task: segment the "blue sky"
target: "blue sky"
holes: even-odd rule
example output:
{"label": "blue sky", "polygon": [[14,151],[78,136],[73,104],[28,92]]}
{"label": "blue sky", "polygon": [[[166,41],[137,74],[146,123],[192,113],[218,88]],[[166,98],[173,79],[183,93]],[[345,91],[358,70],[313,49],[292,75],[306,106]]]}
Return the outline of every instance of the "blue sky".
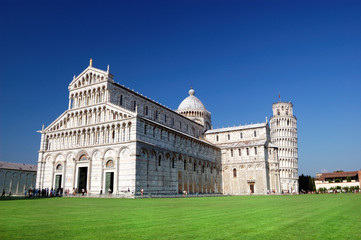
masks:
{"label": "blue sky", "polygon": [[116,81],[149,97],[175,110],[187,95],[191,84],[211,114],[214,128],[264,121],[272,114],[272,103],[278,101],[279,91],[283,100],[292,101],[298,121],[299,153],[299,173],[313,175],[317,172],[338,170],[359,170],[361,166],[361,129],[359,121],[361,117],[361,2],[357,1],[93,1],[0,1],[0,102],[0,161],[20,162],[36,164],[40,141],[40,134],[35,132],[44,124],[48,125],[68,108],[68,85],[74,76],[85,70],[91,57],[96,68],[105,69],[108,63]]}

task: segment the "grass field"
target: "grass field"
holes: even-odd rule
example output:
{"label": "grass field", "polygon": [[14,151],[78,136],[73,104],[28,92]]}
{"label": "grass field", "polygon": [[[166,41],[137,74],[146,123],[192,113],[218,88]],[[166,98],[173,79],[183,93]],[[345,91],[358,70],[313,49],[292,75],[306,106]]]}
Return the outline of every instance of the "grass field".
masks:
{"label": "grass field", "polygon": [[77,198],[27,199],[19,200],[0,200],[0,239],[361,239],[361,194],[338,194],[336,195],[263,196],[217,197],[166,199],[111,199]]}

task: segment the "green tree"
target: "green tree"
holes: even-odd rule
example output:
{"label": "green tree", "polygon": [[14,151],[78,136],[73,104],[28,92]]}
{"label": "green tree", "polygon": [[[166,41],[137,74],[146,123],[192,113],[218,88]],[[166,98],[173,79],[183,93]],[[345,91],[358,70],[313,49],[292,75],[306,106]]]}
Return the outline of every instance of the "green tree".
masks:
{"label": "green tree", "polygon": [[303,174],[299,176],[299,189],[307,192],[311,191],[315,191],[316,189],[314,181],[314,178],[308,175],[305,175]]}

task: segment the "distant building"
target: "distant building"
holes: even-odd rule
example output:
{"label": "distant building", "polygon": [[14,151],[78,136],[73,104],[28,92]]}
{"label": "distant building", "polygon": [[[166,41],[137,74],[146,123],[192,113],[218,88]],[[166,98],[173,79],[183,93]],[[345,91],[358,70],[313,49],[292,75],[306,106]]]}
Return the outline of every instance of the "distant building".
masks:
{"label": "distant building", "polygon": [[24,192],[30,188],[35,188],[37,168],[37,166],[35,165],[19,163],[0,162],[0,189],[1,193],[5,188],[6,196],[10,193],[15,196],[18,195],[24,195]]}
{"label": "distant building", "polygon": [[315,181],[316,189],[317,190],[320,188],[324,188],[329,189],[333,187],[334,188],[338,186],[342,188],[347,187],[354,187],[358,186],[361,187],[360,182],[361,175],[361,171],[350,171],[348,172],[344,172],[322,173],[318,173],[317,172]]}

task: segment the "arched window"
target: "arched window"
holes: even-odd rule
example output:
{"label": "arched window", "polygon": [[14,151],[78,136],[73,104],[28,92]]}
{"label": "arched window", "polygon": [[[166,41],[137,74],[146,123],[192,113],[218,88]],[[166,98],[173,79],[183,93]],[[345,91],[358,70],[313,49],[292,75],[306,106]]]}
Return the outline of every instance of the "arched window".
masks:
{"label": "arched window", "polygon": [[240,137],[242,140],[243,136],[242,132],[240,132],[240,133]]}
{"label": "arched window", "polygon": [[233,170],[233,177],[236,178],[237,176],[237,171],[235,167]]}
{"label": "arched window", "polygon": [[256,156],[257,154],[257,147],[254,148],[255,154]]}
{"label": "arched window", "polygon": [[231,157],[233,157],[233,149],[230,150]]}
{"label": "arched window", "polygon": [[249,148],[246,148],[247,157],[249,154]]}
{"label": "arched window", "polygon": [[186,170],[187,169],[186,160],[184,160],[184,170]]}
{"label": "arched window", "polygon": [[145,115],[148,116],[148,110],[149,112],[148,106],[145,106]]}
{"label": "arched window", "polygon": [[288,111],[286,111],[286,115],[288,115]]}
{"label": "arched window", "polygon": [[280,112],[278,108],[277,113],[277,115],[280,115]]}
{"label": "arched window", "polygon": [[[123,95],[120,95],[119,101],[119,105],[122,106],[123,104]],[[98,99],[97,103],[99,101]]]}
{"label": "arched window", "polygon": [[80,156],[79,161],[84,161],[88,160],[88,157],[84,154]]}
{"label": "arched window", "polygon": [[173,157],[172,162],[172,168],[175,168],[175,159]]}
{"label": "arched window", "polygon": [[287,126],[289,126],[289,120],[287,120]]}
{"label": "arched window", "polygon": [[257,137],[257,133],[258,132],[254,131],[254,137]]}
{"label": "arched window", "polygon": [[145,125],[144,128],[144,134],[147,134],[147,125]]}
{"label": "arched window", "polygon": [[202,168],[202,173],[204,173],[205,169],[205,165],[203,163]]}
{"label": "arched window", "polygon": [[59,163],[56,167],[56,170],[59,171],[63,169],[62,165],[60,164]]}
{"label": "arched window", "polygon": [[238,149],[239,156],[241,156],[241,149]]}
{"label": "arched window", "polygon": [[216,141],[219,141],[219,137],[220,136],[216,135]]}
{"label": "arched window", "polygon": [[137,105],[135,100],[134,99],[133,104],[132,108],[134,108],[131,110],[136,111]]}
{"label": "arched window", "polygon": [[228,139],[229,141],[230,139],[230,135],[229,133],[227,137]]}
{"label": "arched window", "polygon": [[50,148],[49,139],[46,139],[45,144],[45,148],[46,150],[50,150]]}
{"label": "arched window", "polygon": [[106,162],[106,166],[107,168],[114,167],[114,163],[113,160],[109,160]]}
{"label": "arched window", "polygon": [[158,161],[158,166],[161,166],[161,156],[159,156]]}

